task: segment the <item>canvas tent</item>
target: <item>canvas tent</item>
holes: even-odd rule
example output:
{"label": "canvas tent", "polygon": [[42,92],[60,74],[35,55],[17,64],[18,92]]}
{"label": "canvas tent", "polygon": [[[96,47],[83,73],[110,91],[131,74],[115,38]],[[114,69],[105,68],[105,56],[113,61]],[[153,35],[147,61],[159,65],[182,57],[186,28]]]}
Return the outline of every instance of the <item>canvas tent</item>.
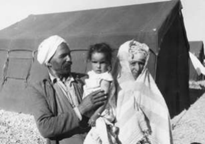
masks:
{"label": "canvas tent", "polygon": [[[203,41],[191,41],[189,42],[190,48],[190,52],[196,56],[203,65],[203,63],[205,57],[204,52],[204,48]],[[199,80],[203,80],[204,78],[205,77],[201,74],[198,74],[194,67],[193,68],[193,64],[190,60],[189,79],[192,80],[196,81]]]}
{"label": "canvas tent", "polygon": [[[9,109],[14,109],[17,111],[29,112],[29,98],[24,94],[24,90],[27,84],[40,78],[45,72],[43,68],[36,63],[36,51],[39,44],[43,39],[55,34],[62,36],[63,38],[67,40],[72,50],[74,50],[72,53],[74,64],[72,69],[76,72],[83,73],[88,69],[85,59],[86,49],[91,44],[99,42],[106,42],[116,49],[124,42],[131,39],[135,39],[146,44],[150,47],[152,52],[148,66],[150,71],[154,78],[167,103],[172,116],[178,113],[189,106],[188,87],[189,74],[188,55],[189,47],[184,26],[183,19],[181,12],[181,5],[180,1],[167,1],[169,2],[164,2],[136,5],[78,11],[71,12],[36,15],[31,15],[27,18],[7,28],[0,31],[0,53],[1,57],[0,66],[1,69],[0,76],[2,83],[2,88],[0,94],[0,106]],[[5,104],[9,102],[9,106]]]}

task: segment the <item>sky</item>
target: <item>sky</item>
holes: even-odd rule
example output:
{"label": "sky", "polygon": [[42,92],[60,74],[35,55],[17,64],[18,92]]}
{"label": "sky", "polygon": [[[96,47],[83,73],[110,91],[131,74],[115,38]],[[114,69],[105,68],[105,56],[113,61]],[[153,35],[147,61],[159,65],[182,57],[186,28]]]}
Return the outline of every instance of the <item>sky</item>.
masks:
{"label": "sky", "polygon": [[[31,14],[42,14],[49,13],[64,12],[80,10],[87,9],[92,9],[104,7],[110,7],[126,5],[130,5],[138,3],[143,3],[157,1],[167,1],[165,0],[0,0],[0,30],[9,26],[27,17]],[[184,18],[185,26],[187,33],[188,39],[191,40],[203,40],[205,43],[205,33],[204,35],[205,29],[205,0],[181,0],[182,2],[183,10],[182,10]]]}
{"label": "sky", "polygon": [[[1,18],[0,26],[0,30],[27,17],[28,15],[33,14],[42,14],[49,13],[62,12],[73,11],[77,10],[90,9],[104,7],[110,7],[124,5],[128,5],[150,1],[155,1],[153,0],[0,0],[0,20]],[[157,1],[161,1],[159,0],[154,0]]]}
{"label": "sky", "polygon": [[193,40],[202,41],[205,43],[205,0],[182,0],[182,5],[183,9],[182,9],[184,20],[184,22],[187,34],[189,40]]}

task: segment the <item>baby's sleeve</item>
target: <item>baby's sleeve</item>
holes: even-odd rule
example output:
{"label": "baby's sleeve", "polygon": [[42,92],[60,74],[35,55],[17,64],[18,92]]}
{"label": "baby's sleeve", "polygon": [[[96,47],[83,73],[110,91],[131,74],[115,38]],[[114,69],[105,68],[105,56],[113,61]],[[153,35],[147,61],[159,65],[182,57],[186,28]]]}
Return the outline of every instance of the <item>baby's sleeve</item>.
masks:
{"label": "baby's sleeve", "polygon": [[102,80],[105,80],[110,82],[113,81],[113,77],[112,77],[111,73],[107,72],[101,75],[101,77]]}

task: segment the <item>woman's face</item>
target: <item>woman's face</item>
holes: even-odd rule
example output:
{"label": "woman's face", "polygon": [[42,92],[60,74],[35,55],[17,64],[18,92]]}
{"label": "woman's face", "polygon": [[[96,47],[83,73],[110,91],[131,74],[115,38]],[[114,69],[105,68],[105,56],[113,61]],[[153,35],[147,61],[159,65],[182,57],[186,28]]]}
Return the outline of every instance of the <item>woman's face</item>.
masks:
{"label": "woman's face", "polygon": [[109,64],[108,63],[106,60],[106,58],[104,54],[105,53],[94,52],[91,57],[91,61],[92,69],[94,72],[99,73],[97,74],[103,73],[107,71],[108,71]]}
{"label": "woman's face", "polygon": [[129,61],[129,66],[132,74],[135,80],[136,80],[138,76],[139,76],[143,69],[145,64],[145,62],[137,60],[131,60],[133,61]]}

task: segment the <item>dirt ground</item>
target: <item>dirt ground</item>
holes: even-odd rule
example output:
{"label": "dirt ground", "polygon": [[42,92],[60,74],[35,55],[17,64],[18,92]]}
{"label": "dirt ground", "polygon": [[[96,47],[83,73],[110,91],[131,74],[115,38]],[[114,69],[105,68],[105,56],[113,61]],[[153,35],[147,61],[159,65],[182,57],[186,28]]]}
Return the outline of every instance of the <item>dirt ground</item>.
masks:
{"label": "dirt ground", "polygon": [[26,114],[13,112],[2,110],[0,110],[0,144],[45,144],[46,142],[44,138],[42,137],[41,136],[38,130],[37,130],[33,116]]}
{"label": "dirt ground", "polygon": [[172,119],[173,134],[174,144],[205,144],[205,94],[204,94],[193,104],[192,104],[188,110],[185,110],[180,114]]}

